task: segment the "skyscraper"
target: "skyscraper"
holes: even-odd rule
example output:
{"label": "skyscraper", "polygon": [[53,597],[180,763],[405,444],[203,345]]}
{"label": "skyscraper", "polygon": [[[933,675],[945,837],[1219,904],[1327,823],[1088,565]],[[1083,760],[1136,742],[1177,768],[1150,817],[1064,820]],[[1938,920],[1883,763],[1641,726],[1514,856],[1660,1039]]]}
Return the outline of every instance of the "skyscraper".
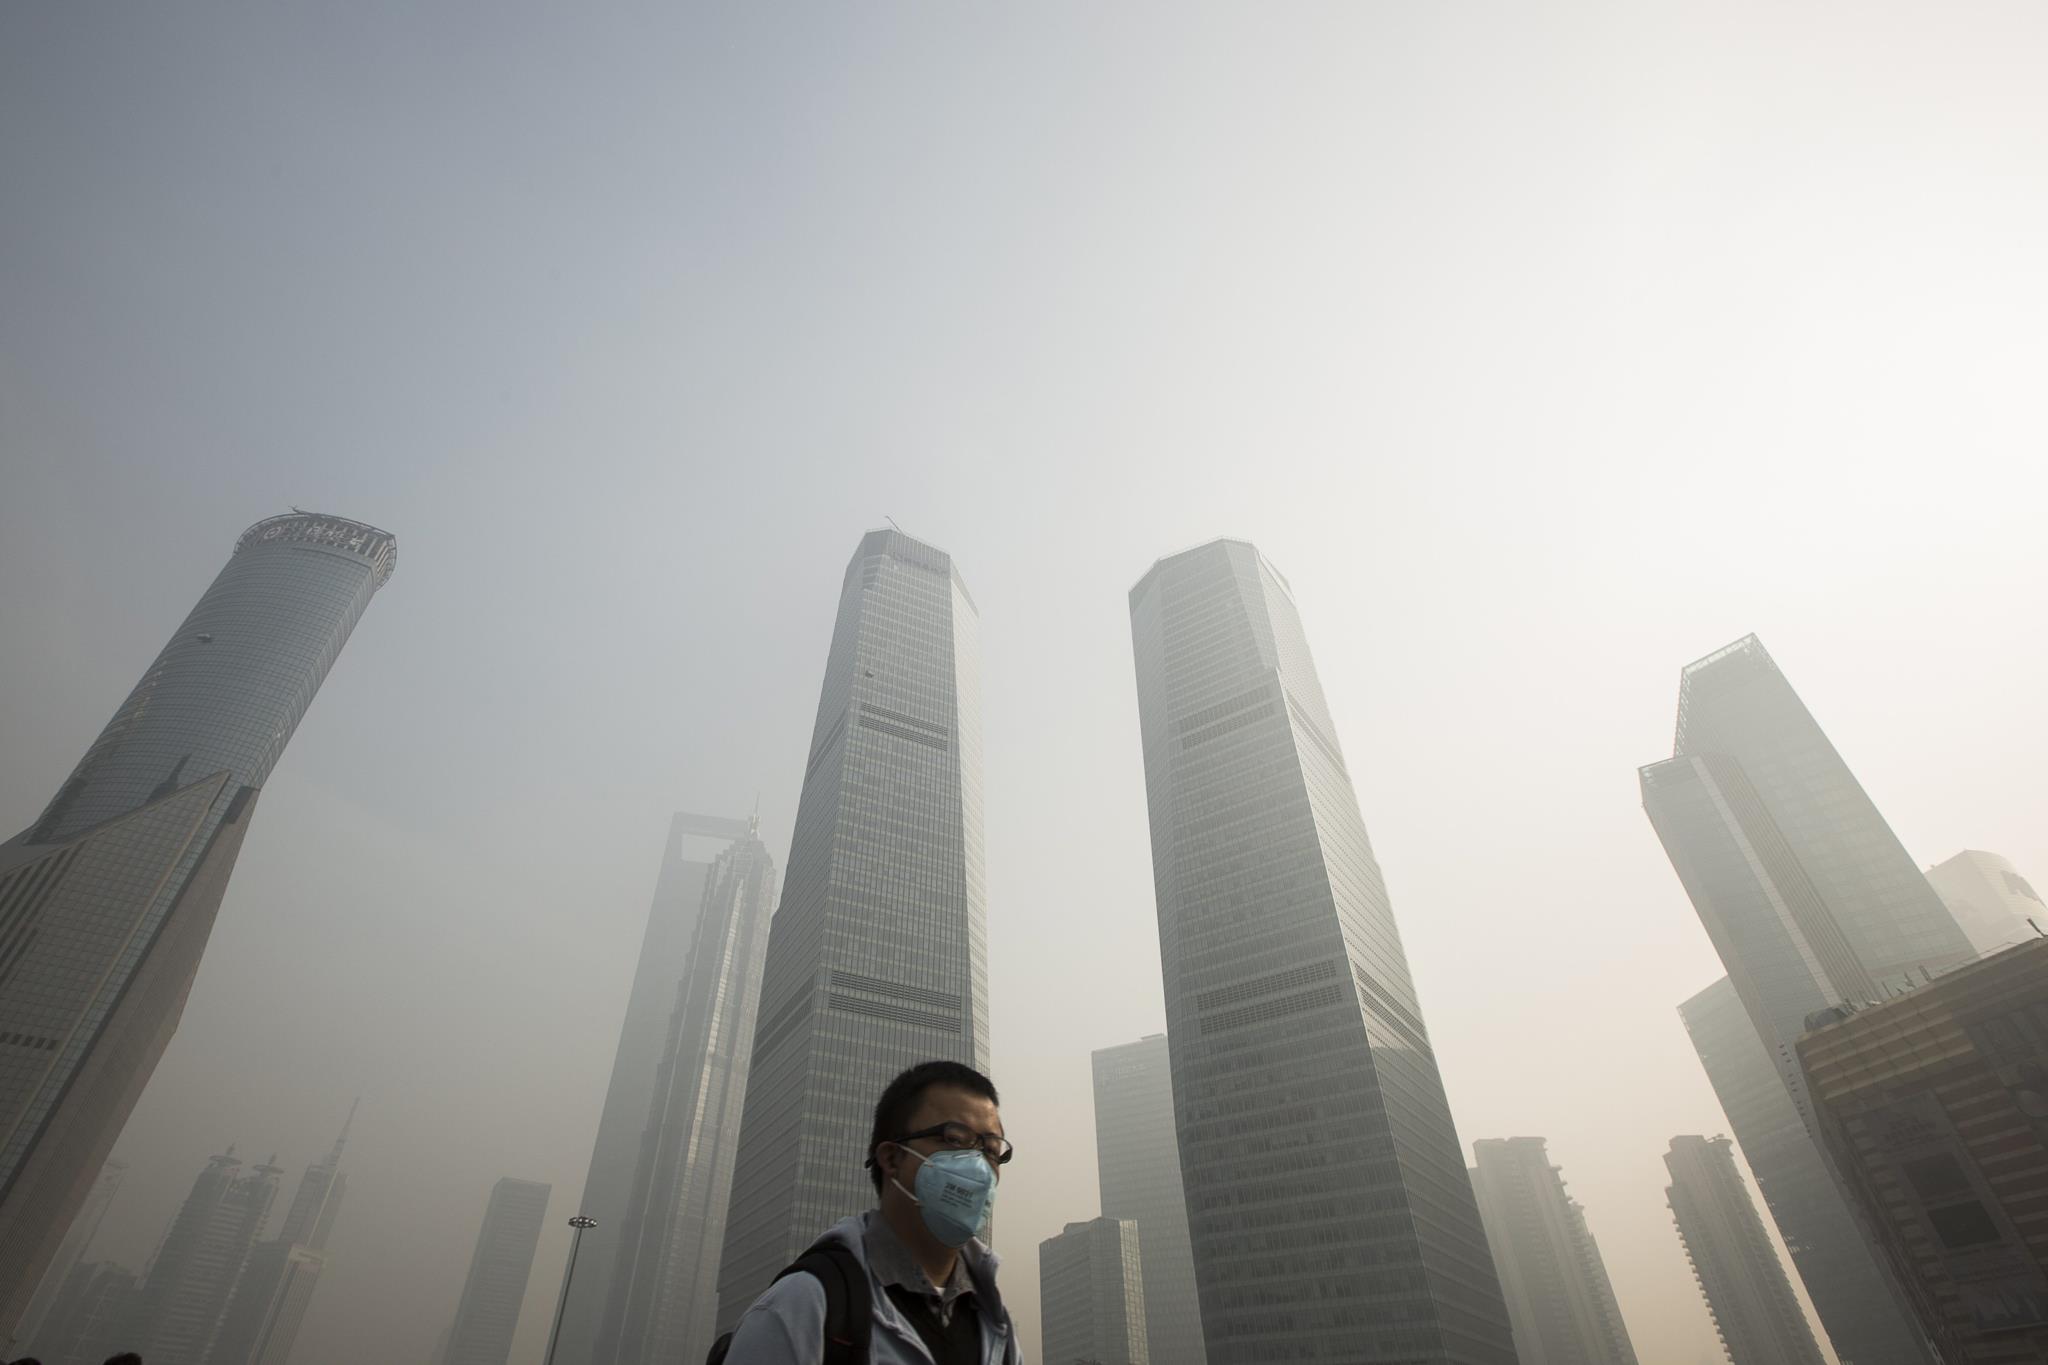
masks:
{"label": "skyscraper", "polygon": [[89,1196],[61,1243],[51,1265],[22,1318],[17,1335],[22,1342],[36,1343],[49,1316],[72,1273],[79,1265],[120,1185],[126,1170],[122,1162],[109,1161],[104,1166]]}
{"label": "skyscraper", "polygon": [[1822,1356],[1736,1168],[1730,1142],[1724,1137],[1675,1136],[1664,1159],[1673,1181],[1666,1194],[1679,1234],[1717,1331],[1733,1365],[1822,1365]]}
{"label": "skyscraper", "polygon": [[[1144,1301],[1138,1231],[1130,1221],[1105,1217],[1066,1225],[1061,1234],[1040,1243],[1041,1365],[1149,1365],[1146,1306]],[[1161,1365],[1170,1359],[1161,1354]]]}
{"label": "skyscraper", "polygon": [[1163,1365],[1203,1365],[1206,1359],[1175,1127],[1170,1060],[1166,1036],[1160,1033],[1126,1045],[1099,1050],[1092,1054],[1100,1200],[1103,1217],[1135,1222],[1138,1235],[1149,1351]]}
{"label": "skyscraper", "polygon": [[771,929],[719,1283],[721,1332],[827,1225],[875,1200],[862,1164],[876,1099],[893,1075],[922,1060],[949,1059],[988,1069],[988,1022],[977,610],[958,571],[945,553],[891,529],[864,536],[845,573],[780,903]]}
{"label": "skyscraper", "polygon": [[2035,924],[2048,929],[2048,907],[2033,886],[2002,855],[1976,850],[1966,850],[1927,870],[1927,880],[1959,923],[1978,954],[1986,954],[2036,936]]}
{"label": "skyscraper", "polygon": [[1567,1196],[1559,1170],[1551,1164],[1541,1137],[1477,1140],[1472,1179],[1478,1206],[1503,1288],[1520,1365],[1638,1365],[1604,1262],[1579,1205]]}
{"label": "skyscraper", "polygon": [[285,1365],[317,1281],[326,1264],[325,1248],[345,1190],[347,1176],[339,1170],[354,1107],[329,1153],[304,1171],[278,1235],[251,1248],[226,1309],[210,1355],[210,1365]]}
{"label": "skyscraper", "polygon": [[[1806,1103],[1793,1049],[1808,1016],[1842,1001],[1870,1000],[1975,956],[1967,939],[1760,642],[1750,635],[1684,668],[1673,758],[1642,768],[1640,781],[1646,812],[1725,966],[1731,986],[1798,1113]],[[1815,1163],[1791,1143],[1750,1151],[1744,1134],[1746,1156],[1759,1181],[1834,1348],[1847,1365],[1915,1365],[1926,1360],[1893,1287],[1862,1236],[1846,1238],[1839,1218],[1801,1219],[1796,1210],[1843,1198],[1832,1177],[1814,1189]]]}
{"label": "skyscraper", "polygon": [[2037,1365],[2048,1360],[2048,1073],[2048,941],[2031,937],[1895,999],[1859,1009],[1844,1008],[1797,1045],[1820,1129],[1900,1282],[1907,1286],[1921,1326],[1941,1347],[1941,1360],[1979,1365]]}
{"label": "skyscraper", "polygon": [[590,1365],[611,1292],[621,1233],[655,1100],[658,1072],[669,1044],[679,984],[692,962],[692,947],[711,863],[698,855],[700,844],[720,848],[750,834],[747,820],[679,813],[673,816],[644,931],[606,1096],[578,1211],[595,1219],[598,1229],[583,1241],[562,1307],[555,1365]]}
{"label": "skyscraper", "polygon": [[718,1275],[776,881],[775,865],[750,820],[743,835],[717,857],[704,883],[702,906],[685,973],[677,987],[634,1182],[615,1233],[619,1246],[594,1358],[602,1365],[650,1365],[703,1360],[715,1337]]}
{"label": "skyscraper", "polygon": [[493,1188],[445,1350],[436,1365],[506,1365],[520,1314],[551,1191],[549,1184],[503,1176]]}
{"label": "skyscraper", "polygon": [[1209,1365],[1242,1365],[1271,1360],[1512,1365],[1508,1319],[1401,941],[1288,584],[1251,544],[1220,540],[1158,562],[1130,594],[1179,1149]]}
{"label": "skyscraper", "polygon": [[241,536],[230,559],[33,826],[0,847],[0,1341],[8,1341],[32,1293],[70,1226],[177,1024],[259,792],[371,597],[394,570],[397,546],[389,533],[336,517],[297,513],[260,522]]}
{"label": "skyscraper", "polygon": [[267,1221],[276,1193],[279,1168],[267,1162],[244,1171],[231,1150],[211,1159],[172,1222],[144,1278],[128,1337],[152,1365],[206,1365],[230,1298],[250,1252]]}

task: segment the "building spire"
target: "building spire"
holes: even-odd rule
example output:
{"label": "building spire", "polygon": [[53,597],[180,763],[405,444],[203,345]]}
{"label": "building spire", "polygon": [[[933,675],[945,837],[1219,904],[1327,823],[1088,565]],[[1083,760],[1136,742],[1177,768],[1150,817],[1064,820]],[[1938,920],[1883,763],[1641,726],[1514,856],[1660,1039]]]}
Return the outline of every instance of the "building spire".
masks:
{"label": "building spire", "polygon": [[337,1167],[350,1131],[360,1100],[360,1095],[352,1100],[351,1107],[326,1161],[326,1165],[331,1168]]}

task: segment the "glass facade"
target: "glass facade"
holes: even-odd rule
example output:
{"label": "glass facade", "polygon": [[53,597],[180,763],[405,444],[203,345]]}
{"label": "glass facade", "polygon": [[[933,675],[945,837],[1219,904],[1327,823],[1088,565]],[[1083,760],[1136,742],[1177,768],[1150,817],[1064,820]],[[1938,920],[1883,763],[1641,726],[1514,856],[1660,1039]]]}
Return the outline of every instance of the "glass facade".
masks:
{"label": "glass facade", "polygon": [[1170,1058],[1164,1034],[1092,1053],[1100,1200],[1103,1217],[1135,1223],[1142,1271],[1149,1352],[1163,1365],[1203,1365],[1206,1360],[1175,1126]]}
{"label": "glass facade", "polygon": [[977,611],[949,555],[898,532],[878,530],[865,536],[845,573],[781,898],[771,929],[720,1275],[719,1330],[727,1330],[774,1276],[832,1223],[875,1202],[863,1164],[875,1102],[890,1079],[916,1062],[945,1058],[988,1070],[988,1023]]}
{"label": "glass facade", "polygon": [[718,857],[706,876],[697,926],[673,1006],[633,1183],[613,1235],[619,1243],[593,1355],[600,1365],[655,1365],[704,1359],[716,1335],[717,1286],[776,879],[774,862],[750,825],[746,834]]}
{"label": "glass facade", "polygon": [[1521,1365],[1638,1365],[1604,1262],[1579,1205],[1568,1196],[1559,1169],[1552,1165],[1542,1137],[1479,1140],[1474,1145],[1476,1164],[1471,1173],[1478,1206],[1503,1287]]}
{"label": "glass facade", "polygon": [[[1802,1117],[1808,1103],[1793,1048],[1811,1016],[1842,1001],[1870,1000],[1973,957],[1970,944],[1757,638],[1750,635],[1682,670],[1675,756],[1639,771],[1645,810],[1728,973],[1728,989],[1746,1017],[1747,1038],[1705,994],[1687,1005],[1687,1024],[1831,1343],[1846,1365],[1919,1365],[1927,1359],[1905,1317],[1899,1295],[1879,1264]],[[1776,1073],[1784,1104],[1757,1094],[1758,1066]]]}
{"label": "glass facade", "polygon": [[1208,1362],[1223,1365],[1286,1361],[1511,1364],[1515,1359],[1505,1307],[1396,925],[1288,585],[1251,544],[1221,540],[1159,562],[1130,593],[1178,1141]]}
{"label": "glass facade", "polygon": [[1673,1138],[1664,1160],[1673,1181],[1666,1193],[1683,1246],[1731,1365],[1823,1365],[1823,1358],[1737,1170],[1727,1137],[1682,1136]]}
{"label": "glass facade", "polygon": [[648,914],[604,1105],[577,1211],[595,1219],[598,1227],[584,1238],[562,1307],[555,1365],[591,1365],[612,1291],[615,1262],[622,1246],[622,1222],[634,1197],[634,1183],[655,1105],[659,1073],[671,1040],[679,984],[690,968],[710,863],[695,855],[703,844],[719,849],[751,833],[746,819],[678,813],[673,817]]}
{"label": "glass facade", "polygon": [[357,621],[395,566],[396,542],[387,532],[336,517],[297,513],[260,522],[239,539],[229,560],[31,829],[0,847],[0,1330],[12,1329],[174,1028],[257,796]]}
{"label": "glass facade", "polygon": [[211,1349],[233,1292],[276,1198],[279,1167],[259,1164],[245,1172],[231,1152],[212,1159],[172,1223],[143,1280],[136,1314],[126,1336],[147,1360],[168,1365],[208,1365]]}
{"label": "glass facade", "polygon": [[[1061,1234],[1040,1243],[1041,1365],[1149,1365],[1154,1358],[1147,1344],[1148,1316],[1143,1287],[1142,1258],[1138,1230],[1131,1221],[1106,1217],[1066,1225]],[[1155,1357],[1163,1365],[1177,1360],[1162,1353]]]}
{"label": "glass facade", "polygon": [[551,1194],[550,1185],[504,1176],[493,1188],[445,1351],[438,1365],[506,1365]]}

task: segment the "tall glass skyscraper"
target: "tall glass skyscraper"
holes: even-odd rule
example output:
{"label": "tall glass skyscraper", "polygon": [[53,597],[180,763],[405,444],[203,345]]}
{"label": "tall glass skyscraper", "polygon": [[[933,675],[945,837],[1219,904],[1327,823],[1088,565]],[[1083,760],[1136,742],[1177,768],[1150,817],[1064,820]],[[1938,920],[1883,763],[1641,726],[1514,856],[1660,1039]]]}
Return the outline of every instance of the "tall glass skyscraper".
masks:
{"label": "tall glass skyscraper", "polygon": [[[583,1240],[562,1306],[555,1365],[591,1365],[602,1325],[616,1331],[617,1317],[605,1322],[615,1267],[622,1245],[622,1221],[633,1198],[634,1183],[656,1103],[658,1075],[670,1045],[679,984],[689,970],[711,864],[708,856],[752,832],[747,819],[679,813],[673,816],[645,926],[610,1079],[578,1211],[597,1220],[597,1231]],[[750,1041],[751,1015],[744,1029]]]}
{"label": "tall glass skyscraper", "polygon": [[267,1221],[277,1190],[278,1167],[265,1163],[244,1171],[231,1150],[211,1160],[171,1224],[146,1274],[128,1338],[148,1360],[169,1365],[205,1365],[247,1258]]}
{"label": "tall glass skyscraper", "polygon": [[260,790],[370,599],[394,571],[397,544],[389,533],[332,516],[296,513],[259,522],[239,538],[232,556],[32,828],[0,846],[0,1345],[6,1342],[174,1031]]}
{"label": "tall glass skyscraper", "polygon": [[1158,562],[1130,594],[1179,1149],[1209,1365],[1297,1362],[1441,1362],[1445,1365],[1513,1365],[1506,1310],[1396,925],[1288,584],[1251,544],[1221,540]]}
{"label": "tall glass skyscraper", "polygon": [[1134,1222],[1139,1244],[1146,1331],[1151,1357],[1162,1365],[1205,1365],[1206,1358],[1175,1125],[1170,1057],[1164,1034],[1092,1053],[1100,1202],[1104,1218]]}
{"label": "tall glass skyscraper", "polygon": [[894,530],[870,532],[861,542],[844,577],[780,904],[771,929],[719,1283],[721,1332],[828,1225],[875,1202],[863,1162],[875,1102],[892,1076],[920,1061],[950,1058],[986,1071],[989,1053],[977,609],[949,555]]}
{"label": "tall glass skyscraper", "polygon": [[[1800,1114],[1808,1106],[1793,1047],[1811,1015],[1843,1001],[1862,1002],[1974,958],[1970,943],[1759,640],[1752,634],[1689,665],[1682,671],[1674,757],[1639,771],[1645,810],[1723,963],[1759,1047]],[[1700,1050],[1820,1318],[1844,1365],[1918,1365],[1926,1360],[1892,1286],[1851,1215],[1818,1147],[1782,1141],[1783,1117],[1745,1099],[1740,1115],[1728,1096],[1744,1091],[1756,1059],[1723,1024]]]}
{"label": "tall glass skyscraper", "polygon": [[708,874],[685,972],[677,988],[633,1183],[614,1234],[620,1246],[611,1268],[608,1302],[599,1322],[595,1358],[602,1365],[662,1365],[703,1360],[715,1337],[718,1279],[776,879],[774,862],[750,821],[745,834],[717,857]]}

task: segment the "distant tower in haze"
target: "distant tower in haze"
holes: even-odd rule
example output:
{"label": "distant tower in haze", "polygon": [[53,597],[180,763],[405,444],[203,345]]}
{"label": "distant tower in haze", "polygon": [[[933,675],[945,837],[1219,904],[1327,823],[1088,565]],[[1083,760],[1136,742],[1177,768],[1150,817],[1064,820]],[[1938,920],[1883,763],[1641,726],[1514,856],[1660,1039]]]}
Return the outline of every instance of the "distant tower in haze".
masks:
{"label": "distant tower in haze", "polygon": [[210,1160],[170,1226],[143,1282],[129,1337],[150,1365],[206,1365],[230,1298],[248,1256],[268,1218],[277,1190],[278,1167],[266,1162],[245,1172],[231,1150]]}
{"label": "distant tower in haze", "polygon": [[2011,862],[1998,854],[1968,849],[1926,871],[1927,880],[1957,920],[1978,953],[1987,954],[2037,936],[2031,921],[2048,930],[2048,907],[2033,886],[2019,874]]}
{"label": "distant tower in haze", "polygon": [[1474,1191],[1510,1313],[1520,1365],[1638,1365],[1604,1262],[1586,1223],[1582,1208],[1567,1196],[1559,1170],[1551,1164],[1540,1136],[1475,1141]]}
{"label": "distant tower in haze", "polygon": [[776,867],[750,819],[744,834],[717,858],[704,882],[702,906],[685,973],[676,989],[661,1061],[654,1077],[653,1102],[629,1199],[613,1234],[619,1245],[595,1354],[599,1365],[662,1365],[703,1360],[716,1336],[718,1269],[724,1238],[757,1006],[776,887]]}
{"label": "distant tower in haze", "polygon": [[1513,1365],[1509,1322],[1400,937],[1289,586],[1250,543],[1220,541],[1159,561],[1130,594],[1179,1151],[1209,1365],[1246,1365],[1266,1361]]}
{"label": "distant tower in haze", "polygon": [[446,1348],[436,1365],[507,1365],[551,1191],[549,1184],[504,1177],[493,1188]]}
{"label": "distant tower in haze", "polygon": [[[1041,1361],[1046,1365],[1149,1365],[1154,1358],[1149,1352],[1138,1229],[1130,1221],[1105,1217],[1066,1225],[1062,1233],[1040,1244]],[[1168,1365],[1168,1357],[1160,1355],[1160,1365]]]}
{"label": "distant tower in haze", "polygon": [[[1674,756],[1639,771],[1645,809],[1720,958],[1761,1048],[1799,1113],[1807,1104],[1793,1048],[1810,1015],[1844,1001],[1872,1000],[1976,956],[1965,936],[1756,636],[1748,636],[1686,667],[1682,673]],[[1926,1360],[1893,1286],[1851,1218],[1832,1174],[1818,1189],[1812,1183],[1827,1163],[1790,1143],[1750,1149],[1750,1132],[1771,1126],[1748,1105],[1750,1120],[1729,1115],[1831,1343],[1847,1365],[1919,1365]],[[1754,1059],[1744,1048],[1718,1045],[1726,1057]]]}
{"label": "distant tower in haze", "polygon": [[32,827],[0,848],[0,1045],[0,1348],[4,1348],[176,1027],[259,792],[370,599],[393,572],[397,546],[389,533],[339,518],[297,513],[257,523],[240,538],[230,559]]}
{"label": "distant tower in haze", "polygon": [[950,1059],[987,1071],[989,1056],[977,609],[946,553],[893,530],[868,533],[845,573],[780,903],[771,929],[719,1283],[720,1330],[727,1330],[772,1278],[833,1221],[874,1203],[874,1191],[861,1167],[877,1098],[894,1075],[923,1060]]}
{"label": "distant tower in haze", "polygon": [[1681,1136],[1674,1138],[1664,1159],[1673,1181],[1666,1194],[1689,1261],[1732,1365],[1823,1365],[1822,1357],[1788,1280],[1736,1169],[1729,1140],[1721,1137]]}
{"label": "distant tower in haze", "polygon": [[209,1365],[285,1365],[317,1282],[326,1264],[325,1248],[345,1189],[347,1176],[338,1169],[354,1113],[354,1106],[329,1154],[305,1170],[278,1235],[251,1248],[216,1337]]}
{"label": "distant tower in haze", "polygon": [[[673,816],[646,924],[609,1083],[578,1211],[597,1220],[597,1230],[583,1241],[563,1305],[554,1365],[591,1365],[601,1330],[616,1330],[616,1319],[605,1321],[622,1237],[621,1233],[656,1098],[658,1071],[669,1043],[679,984],[693,965],[692,944],[698,927],[710,862],[693,855],[696,842],[722,847],[750,834],[748,820],[680,813]],[[746,1041],[739,1046],[743,1080]],[[751,1016],[742,1030],[751,1038]]]}
{"label": "distant tower in haze", "polygon": [[122,1181],[127,1167],[121,1162],[109,1160],[103,1168],[91,1192],[60,1245],[49,1270],[22,1318],[17,1334],[19,1340],[34,1347],[42,1336],[56,1302],[73,1273],[77,1269]]}
{"label": "distant tower in haze", "polygon": [[1203,1365],[1206,1359],[1175,1129],[1169,1050],[1165,1034],[1092,1053],[1100,1202],[1104,1218],[1135,1222],[1139,1245],[1149,1353],[1162,1365]]}

